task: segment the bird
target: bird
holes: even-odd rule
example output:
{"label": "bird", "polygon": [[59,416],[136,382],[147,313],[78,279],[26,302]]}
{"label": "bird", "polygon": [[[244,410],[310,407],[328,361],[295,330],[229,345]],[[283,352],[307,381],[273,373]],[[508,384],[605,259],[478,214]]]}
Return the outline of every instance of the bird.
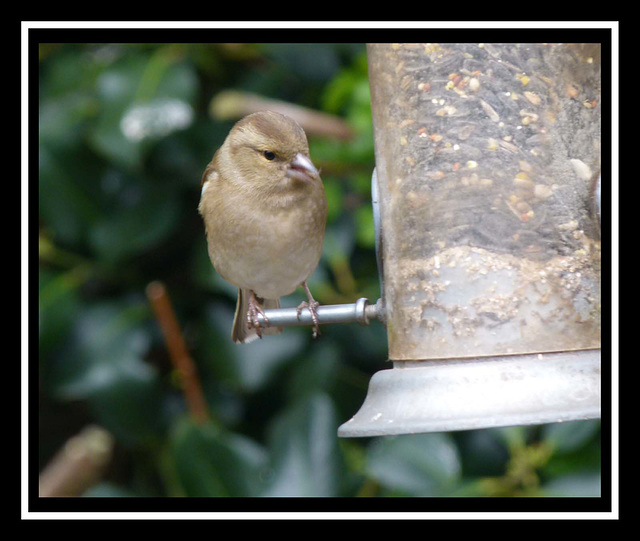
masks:
{"label": "bird", "polygon": [[[299,287],[303,288],[308,299],[297,307],[298,318],[305,307],[311,312],[314,339],[320,334],[317,310],[319,303],[313,298],[307,282],[317,267],[322,254],[327,214],[327,200],[320,173],[311,160],[306,133],[296,120],[277,112],[266,110],[251,113],[235,123],[203,173],[198,211],[203,219],[209,257],[217,273],[228,282],[239,289],[231,337],[236,344],[249,343],[262,336],[281,333],[283,328],[269,326],[264,310],[280,308],[280,298],[292,293]],[[258,315],[262,315],[265,325],[261,325]]]}

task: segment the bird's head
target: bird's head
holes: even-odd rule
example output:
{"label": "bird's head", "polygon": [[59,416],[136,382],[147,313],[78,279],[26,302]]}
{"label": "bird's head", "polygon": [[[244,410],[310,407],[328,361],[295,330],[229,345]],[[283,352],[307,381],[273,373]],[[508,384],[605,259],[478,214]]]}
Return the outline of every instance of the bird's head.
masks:
{"label": "bird's head", "polygon": [[281,188],[319,181],[319,173],[309,157],[309,149],[306,134],[298,123],[285,115],[270,111],[261,111],[245,117],[236,124],[229,134],[229,146],[234,162],[241,167],[243,176],[251,182]]}

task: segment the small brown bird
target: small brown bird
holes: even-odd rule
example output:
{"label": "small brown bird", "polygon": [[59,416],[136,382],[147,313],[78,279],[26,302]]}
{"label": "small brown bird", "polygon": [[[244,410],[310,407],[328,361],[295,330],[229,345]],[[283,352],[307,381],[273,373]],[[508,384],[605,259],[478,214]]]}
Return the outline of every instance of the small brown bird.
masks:
{"label": "small brown bird", "polygon": [[314,338],[319,332],[316,309],[318,305],[306,284],[321,258],[327,211],[326,197],[319,173],[310,159],[306,134],[297,122],[286,116],[272,111],[261,111],[247,116],[236,123],[204,172],[199,210],[205,225],[209,256],[217,272],[226,280],[240,289],[231,338],[237,343],[247,343],[264,334],[277,334],[283,330],[277,327],[261,327],[257,314],[265,315],[264,310],[280,307],[279,298],[292,293],[301,285],[309,298],[298,307],[298,314],[305,307],[310,310],[314,324]]}

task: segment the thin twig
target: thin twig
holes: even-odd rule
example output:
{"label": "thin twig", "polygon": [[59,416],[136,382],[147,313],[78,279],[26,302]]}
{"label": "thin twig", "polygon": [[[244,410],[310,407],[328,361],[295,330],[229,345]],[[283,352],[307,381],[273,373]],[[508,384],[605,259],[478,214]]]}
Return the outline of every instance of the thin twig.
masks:
{"label": "thin twig", "polygon": [[80,496],[89,488],[101,479],[105,469],[111,458],[113,451],[114,441],[110,433],[99,427],[90,425],[68,440],[42,471],[39,477],[39,497],[75,497]]}
{"label": "thin twig", "polygon": [[347,122],[340,117],[279,100],[271,99],[247,92],[231,90],[221,92],[211,101],[210,110],[213,117],[219,120],[238,119],[248,114],[262,110],[270,110],[282,113],[296,120],[308,134],[343,140],[351,140],[354,136],[354,132]]}
{"label": "thin twig", "polygon": [[154,281],[147,286],[146,290],[147,296],[153,308],[160,326],[162,330],[171,361],[179,374],[185,399],[190,413],[196,422],[200,424],[206,422],[210,418],[205,398],[197,375],[197,371],[194,363],[188,352],[181,332],[180,327],[165,287],[160,281]]}

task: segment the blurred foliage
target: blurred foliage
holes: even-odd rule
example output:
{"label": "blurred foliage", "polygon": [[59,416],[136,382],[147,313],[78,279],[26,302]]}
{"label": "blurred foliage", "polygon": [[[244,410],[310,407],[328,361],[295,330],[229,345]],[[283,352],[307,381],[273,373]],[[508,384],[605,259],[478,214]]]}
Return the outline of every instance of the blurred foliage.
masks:
{"label": "blurred foliage", "polygon": [[[236,290],[216,276],[208,259],[203,227],[197,212],[202,172],[233,123],[213,121],[208,115],[209,102],[220,90],[243,90],[335,114],[347,120],[357,135],[350,142],[311,138],[311,155],[322,169],[330,210],[323,258],[309,285],[321,303],[352,302],[362,295],[374,301],[379,296],[369,184],[374,161],[365,47],[359,44],[41,44],[39,70],[39,459],[41,469],[64,442],[89,422],[102,425],[116,437],[116,450],[104,482],[88,491],[87,496],[596,496],[600,494],[599,421],[553,425],[349,440],[337,439],[337,427],[355,414],[364,399],[370,375],[387,366],[385,330],[378,324],[324,327],[319,341],[312,340],[308,329],[288,328],[283,334],[243,346],[234,346],[229,337]],[[188,412],[177,375],[144,291],[153,279],[166,284],[212,415],[205,424],[196,424]],[[296,306],[303,298],[301,292],[284,300],[284,306]]]}

